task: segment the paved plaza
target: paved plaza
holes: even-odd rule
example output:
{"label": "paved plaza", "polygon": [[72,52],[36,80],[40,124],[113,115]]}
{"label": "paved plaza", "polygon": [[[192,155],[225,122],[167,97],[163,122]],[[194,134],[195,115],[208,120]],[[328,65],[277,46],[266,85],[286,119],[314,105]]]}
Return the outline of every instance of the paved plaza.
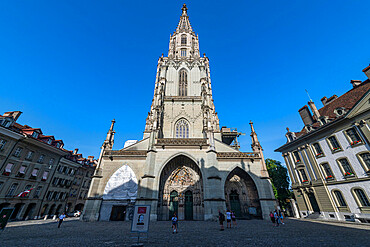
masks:
{"label": "paved plaza", "polygon": [[[227,247],[232,246],[299,246],[303,247],[312,246],[370,246],[370,225],[331,223],[326,223],[296,220],[286,220],[285,226],[273,227],[269,221],[255,220],[238,221],[238,227],[219,232],[218,223],[214,222],[193,221],[179,222],[179,234],[171,234],[170,222],[151,222],[148,242],[144,241],[144,246],[223,246]],[[135,241],[135,234],[130,233],[130,222],[96,222],[88,223],[79,221],[75,219],[67,219],[58,230],[56,221],[48,220],[13,222],[9,223],[7,228],[1,235],[0,246],[78,246],[131,246]]]}

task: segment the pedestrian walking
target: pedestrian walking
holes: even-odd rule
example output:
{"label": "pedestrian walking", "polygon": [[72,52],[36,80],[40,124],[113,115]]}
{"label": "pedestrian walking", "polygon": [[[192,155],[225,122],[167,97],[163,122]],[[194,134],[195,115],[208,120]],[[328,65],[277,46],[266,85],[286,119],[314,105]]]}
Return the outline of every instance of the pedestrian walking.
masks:
{"label": "pedestrian walking", "polygon": [[238,226],[237,225],[235,213],[232,211],[231,212],[231,217],[233,224],[234,227]]}
{"label": "pedestrian walking", "polygon": [[275,210],[274,213],[274,215],[276,226],[279,226],[279,216],[277,210]]}
{"label": "pedestrian walking", "polygon": [[227,210],[226,215],[227,224],[227,228],[231,228],[231,214],[230,210]]}
{"label": "pedestrian walking", "polygon": [[219,210],[219,219],[220,227],[220,231],[224,231],[224,227],[223,222],[225,221],[225,217],[223,213]]}
{"label": "pedestrian walking", "polygon": [[275,218],[273,213],[272,212],[271,210],[269,215],[270,217],[270,219],[273,225],[275,225]]}
{"label": "pedestrian walking", "polygon": [[281,224],[285,225],[284,224],[283,219],[284,219],[284,215],[283,211],[280,211],[279,209],[279,217]]}
{"label": "pedestrian walking", "polygon": [[176,214],[175,212],[172,218],[172,222],[173,234],[176,233],[178,233],[177,226],[178,228],[178,219],[176,215]]}
{"label": "pedestrian walking", "polygon": [[61,225],[63,221],[66,216],[65,213],[62,213],[59,217],[58,229],[59,228],[60,228]]}

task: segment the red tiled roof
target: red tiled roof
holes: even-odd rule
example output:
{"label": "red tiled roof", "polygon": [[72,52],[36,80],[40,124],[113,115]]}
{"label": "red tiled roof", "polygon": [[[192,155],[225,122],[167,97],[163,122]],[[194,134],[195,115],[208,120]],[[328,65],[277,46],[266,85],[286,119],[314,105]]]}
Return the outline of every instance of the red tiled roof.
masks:
{"label": "red tiled roof", "polygon": [[41,140],[43,138],[54,138],[55,140],[54,136],[50,135],[42,135],[40,136]]}
{"label": "red tiled roof", "polygon": [[370,69],[370,64],[369,66],[362,70],[362,72],[365,72]]}
{"label": "red tiled roof", "polygon": [[[318,110],[321,116],[327,116],[330,120],[339,119],[345,116],[337,116],[334,112],[335,109],[343,107],[347,112],[352,109],[357,102],[364,96],[364,94],[370,90],[370,80],[367,80],[359,85],[353,88],[341,96],[333,100]],[[308,133],[306,128],[305,127],[299,132],[294,132],[297,138],[305,135]],[[311,126],[316,129],[321,127],[320,122],[316,122]],[[305,107],[305,106],[300,109]]]}
{"label": "red tiled roof", "polygon": [[342,107],[346,109],[346,111],[350,110],[356,103],[370,88],[370,81],[368,80],[367,80],[362,83],[354,88],[353,88],[341,96],[319,109],[319,112],[321,116],[326,116],[330,118],[337,118],[336,114],[334,112],[335,109]]}

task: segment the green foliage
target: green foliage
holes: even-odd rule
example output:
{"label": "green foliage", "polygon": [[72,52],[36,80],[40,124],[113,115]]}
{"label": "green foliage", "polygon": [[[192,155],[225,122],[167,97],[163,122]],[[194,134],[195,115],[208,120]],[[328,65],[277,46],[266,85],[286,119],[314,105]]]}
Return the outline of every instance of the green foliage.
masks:
{"label": "green foliage", "polygon": [[284,207],[288,204],[285,200],[291,198],[292,194],[291,190],[289,189],[290,185],[290,180],[288,174],[287,168],[283,166],[280,162],[272,159],[266,159],[265,161],[268,172],[271,179],[273,190],[276,198],[281,206]]}

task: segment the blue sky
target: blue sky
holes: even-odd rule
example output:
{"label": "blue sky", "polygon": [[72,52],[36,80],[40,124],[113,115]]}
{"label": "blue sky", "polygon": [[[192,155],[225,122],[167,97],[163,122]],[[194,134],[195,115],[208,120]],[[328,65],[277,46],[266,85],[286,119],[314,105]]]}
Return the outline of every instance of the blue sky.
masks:
{"label": "blue sky", "polygon": [[84,156],[93,155],[97,157],[112,118],[116,119],[115,149],[120,149],[127,139],[141,139],[153,94],[157,59],[163,53],[167,56],[169,36],[176,28],[183,3],[187,3],[190,20],[195,32],[199,34],[201,53],[206,53],[210,60],[213,95],[221,126],[233,127],[247,134],[240,139],[243,151],[250,151],[249,120],[254,121],[257,133],[265,152],[265,157],[282,161],[281,154],[272,151],[285,143],[285,127],[298,131],[303,125],[297,110],[307,103],[306,88],[318,107],[322,106],[320,100],[323,96],[340,95],[352,88],[349,81],[353,79],[366,80],[362,70],[370,64],[370,52],[368,48],[370,15],[370,1],[201,1],[80,1],[76,0],[54,1],[0,0],[0,91],[0,114],[7,111],[20,110],[24,113],[17,122],[41,128],[44,133],[64,140],[66,149],[79,148]]}

